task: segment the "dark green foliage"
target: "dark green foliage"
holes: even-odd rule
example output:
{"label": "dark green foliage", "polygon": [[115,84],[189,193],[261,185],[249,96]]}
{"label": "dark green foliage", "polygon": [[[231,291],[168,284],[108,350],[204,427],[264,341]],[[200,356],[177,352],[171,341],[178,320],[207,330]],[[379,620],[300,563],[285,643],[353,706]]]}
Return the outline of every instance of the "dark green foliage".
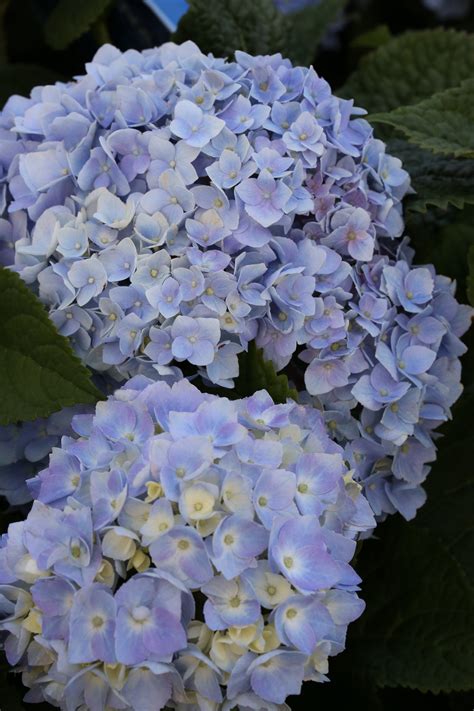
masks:
{"label": "dark green foliage", "polygon": [[385,24],[381,24],[366,32],[357,36],[351,43],[351,47],[353,48],[376,49],[388,43],[392,38],[392,37],[389,27]]}
{"label": "dark green foliage", "polygon": [[182,18],[173,39],[178,43],[190,39],[194,40],[204,52],[211,52],[215,55],[231,56],[235,50],[242,50],[254,54],[268,54],[280,52],[298,64],[310,64],[314,58],[320,43],[328,28],[340,15],[349,0],[324,0],[319,4],[285,16],[277,11],[272,0],[218,0],[211,2],[204,0],[191,0],[189,10]]}
{"label": "dark green foliage", "polygon": [[106,10],[111,4],[113,0],[59,0],[47,21],[44,28],[44,32],[47,43],[54,49],[60,50],[65,48],[85,33],[99,20]]}
{"label": "dark green foliage", "polygon": [[405,202],[409,209],[421,212],[426,212],[428,206],[434,206],[444,209],[451,205],[461,209],[467,204],[474,204],[474,159],[457,158],[442,156],[437,156],[427,151],[412,145],[402,139],[394,139],[389,142],[389,151],[403,161],[404,167],[410,174],[416,194],[407,198]]}
{"label": "dark green foliage", "polygon": [[312,63],[314,59],[320,44],[329,27],[340,17],[344,7],[348,4],[348,0],[322,0],[319,4],[307,7],[287,17],[287,39],[284,53],[297,63],[306,66]]}
{"label": "dark green foliage", "polygon": [[73,352],[67,339],[58,333],[42,305],[16,274],[2,268],[0,272],[0,375],[0,424],[7,424],[46,416],[64,407],[80,403],[93,403],[102,397],[91,381],[89,372]]}
{"label": "dark green foliage", "polygon": [[400,107],[389,112],[374,114],[370,117],[372,122],[384,123],[394,127],[396,131],[404,134],[409,142],[433,153],[450,156],[455,158],[464,157],[474,158],[474,105],[471,100],[474,94],[474,79],[464,81],[459,87],[451,88],[435,94],[431,97],[415,104]]}
{"label": "dark green foliage", "polygon": [[357,105],[363,106],[370,112],[380,112],[387,111],[418,102],[440,91],[457,86],[474,75],[474,36],[462,32],[448,31],[439,28],[418,32],[407,32],[395,38],[361,60],[359,66],[340,90],[341,95],[355,99]]}
{"label": "dark green foliage", "polygon": [[32,88],[39,85],[44,85],[51,84],[63,78],[60,73],[49,69],[31,64],[16,63],[14,64],[6,64],[0,65],[0,105],[1,107],[12,94],[18,94],[28,96]]}
{"label": "dark green foliage", "polygon": [[197,43],[203,52],[210,52],[217,56],[231,56],[235,50],[240,50],[253,54],[264,54],[278,52],[284,46],[286,30],[284,17],[275,8],[272,0],[213,0],[191,0],[189,10],[182,18],[173,39],[178,43],[190,39]]}
{"label": "dark green foliage", "polygon": [[289,386],[287,375],[281,374],[276,374],[275,369],[272,363],[264,360],[262,349],[257,348],[254,341],[249,344],[248,351],[242,353],[239,357],[239,376],[235,382],[235,388],[233,392],[237,397],[245,397],[253,394],[258,391],[263,389],[267,390],[276,403],[284,403],[290,398],[297,400],[297,392]]}

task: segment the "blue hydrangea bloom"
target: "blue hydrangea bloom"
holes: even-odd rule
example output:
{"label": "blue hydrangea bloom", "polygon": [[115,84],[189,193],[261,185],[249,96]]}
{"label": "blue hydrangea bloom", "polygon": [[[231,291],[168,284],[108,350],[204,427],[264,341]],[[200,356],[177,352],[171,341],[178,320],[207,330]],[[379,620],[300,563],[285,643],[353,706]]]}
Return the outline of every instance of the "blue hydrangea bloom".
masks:
{"label": "blue hydrangea bloom", "polygon": [[[0,263],[16,271],[39,295],[59,331],[68,337],[84,363],[116,384],[138,375],[171,383],[196,373],[208,384],[231,389],[239,372],[238,356],[254,339],[278,370],[301,363],[308,398],[323,411],[334,439],[341,445],[378,518],[397,510],[410,519],[424,500],[422,484],[435,457],[434,430],[447,419],[461,391],[459,358],[465,349],[460,339],[469,326],[472,311],[456,302],[453,284],[428,265],[416,265],[403,234],[402,200],[410,189],[410,178],[397,158],[390,156],[354,102],[335,97],[326,81],[312,69],[296,67],[280,55],[253,57],[239,50],[231,61],[204,55],[192,41],[138,52],[104,45],[76,81],[33,89],[30,98],[11,97],[0,114],[0,150],[3,156],[4,210],[0,219]],[[263,527],[293,511],[291,475],[283,486],[270,471],[258,482],[246,472],[239,472],[241,488],[258,485],[259,496],[232,509],[237,517],[256,506]],[[0,454],[7,467],[2,492],[11,489],[11,465],[27,479],[35,445],[10,445],[12,429],[0,435]],[[173,436],[215,437],[223,448],[232,444],[211,412],[197,420],[193,417],[169,422]],[[98,430],[86,442],[78,441],[70,453],[108,466],[116,451]],[[167,497],[176,504],[180,499],[180,478],[169,462],[179,455],[161,443],[155,456],[163,463],[162,483]],[[64,500],[74,492],[80,500],[88,486],[68,464],[69,479],[60,487]],[[244,562],[216,548],[213,563],[218,561],[223,575]],[[319,515],[319,490],[303,504],[298,489],[294,499],[306,516]],[[105,521],[110,514],[98,486],[93,520]],[[182,462],[187,477],[200,476],[199,463]],[[102,484],[123,496],[119,476]],[[196,574],[183,563],[179,579]],[[11,501],[27,497],[25,486],[19,494],[9,492]],[[203,448],[197,447],[192,457],[207,459]],[[264,422],[273,415],[262,403]],[[124,540],[119,540],[107,539],[111,550]],[[182,502],[189,518],[189,500]]]}
{"label": "blue hydrangea bloom", "polygon": [[206,380],[230,388],[237,371],[237,356],[254,338],[279,369],[287,365],[299,345],[314,341],[305,321],[316,313],[315,298],[331,289],[340,307],[347,306],[346,290],[359,300],[350,283],[351,272],[381,249],[382,241],[402,234],[401,200],[409,188],[409,176],[373,137],[371,128],[352,103],[333,96],[327,83],[311,69],[295,68],[279,55],[255,58],[238,51],[233,62],[204,56],[192,42],[177,46],[169,43],[155,50],[122,52],[104,45],[86,68],[86,74],[70,83],[35,89],[29,99],[10,98],[0,116],[0,146],[10,162],[6,167],[6,208],[0,225],[2,264],[16,270],[39,294],[55,323],[91,367],[121,380],[141,372],[149,377],[180,378],[180,362],[194,365]]}
{"label": "blue hydrangea bloom", "polygon": [[179,708],[281,708],[289,694],[299,693],[303,680],[324,681],[328,657],[343,650],[347,625],[361,614],[365,605],[358,596],[360,579],[350,565],[358,538],[376,525],[372,511],[344,458],[343,449],[330,438],[320,411],[290,402],[277,405],[264,390],[246,399],[233,401],[201,392],[185,378],[171,386],[137,375],[106,401],[98,404],[94,414],[77,415],[72,424],[76,436],[63,437],[62,445],[53,449],[48,465],[30,484],[37,497],[25,520],[12,524],[0,543],[0,631],[9,664],[21,667],[28,700],[44,701],[63,709],[159,709],[172,706]]}

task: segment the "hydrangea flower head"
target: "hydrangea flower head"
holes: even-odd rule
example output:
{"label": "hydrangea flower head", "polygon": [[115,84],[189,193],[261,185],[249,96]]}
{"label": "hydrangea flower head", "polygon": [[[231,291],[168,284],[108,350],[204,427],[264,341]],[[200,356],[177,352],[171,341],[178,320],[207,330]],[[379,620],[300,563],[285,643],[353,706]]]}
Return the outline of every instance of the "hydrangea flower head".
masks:
{"label": "hydrangea flower head", "polygon": [[364,605],[357,595],[360,579],[350,565],[358,536],[374,527],[373,512],[343,459],[343,449],[329,438],[322,416],[315,408],[292,403],[276,405],[264,390],[247,399],[234,401],[202,393],[185,379],[172,386],[137,376],[89,415],[79,415],[72,421],[76,436],[63,438],[61,448],[54,449],[48,466],[30,483],[37,495],[27,519],[11,525],[0,546],[1,635],[10,665],[21,666],[29,700],[43,700],[64,709],[92,708],[159,709],[171,704],[183,709],[219,708],[221,704],[272,708],[299,691],[303,680],[325,681],[328,657],[343,650],[347,625],[361,614]]}
{"label": "hydrangea flower head", "polygon": [[453,284],[428,265],[415,266],[403,232],[402,201],[411,184],[399,160],[389,154],[353,102],[335,97],[326,81],[313,70],[294,66],[280,55],[253,57],[239,50],[231,61],[204,55],[192,41],[138,52],[104,45],[76,81],[35,88],[29,98],[11,97],[0,115],[0,153],[4,149],[1,231],[1,263],[14,270],[39,294],[59,331],[70,338],[75,350],[90,367],[120,382],[139,374],[172,382],[196,372],[209,384],[231,389],[239,372],[239,355],[254,339],[278,370],[301,360],[306,389],[325,412],[334,436],[343,446],[379,517],[397,510],[410,519],[425,498],[421,485],[435,455],[432,431],[447,418],[461,390],[459,358],[465,348],[459,339],[469,325],[471,312],[456,303]]}
{"label": "hydrangea flower head", "polygon": [[333,96],[327,83],[311,69],[295,68],[279,55],[254,58],[240,51],[230,63],[202,54],[192,42],[179,46],[169,43],[155,50],[121,52],[106,44],[86,67],[87,74],[69,83],[35,89],[29,99],[10,98],[1,115],[2,136],[0,147],[8,142],[2,231],[11,246],[2,252],[2,263],[18,272],[37,291],[61,333],[70,337],[76,350],[91,367],[123,380],[140,372],[152,377],[180,377],[180,363],[193,365],[206,380],[229,388],[238,370],[237,356],[254,338],[279,369],[286,366],[298,346],[314,340],[304,321],[316,314],[315,296],[335,288],[341,304],[354,263],[370,262],[380,239],[402,234],[401,199],[409,187],[408,175],[399,167],[396,180],[383,179],[391,160],[353,104]]}

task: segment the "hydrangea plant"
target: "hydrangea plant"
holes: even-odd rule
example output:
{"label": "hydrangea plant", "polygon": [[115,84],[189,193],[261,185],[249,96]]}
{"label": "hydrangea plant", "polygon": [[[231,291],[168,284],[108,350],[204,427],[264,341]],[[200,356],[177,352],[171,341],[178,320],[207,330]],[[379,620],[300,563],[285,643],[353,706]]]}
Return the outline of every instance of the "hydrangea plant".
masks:
{"label": "hydrangea plant", "polygon": [[470,312],[457,304],[450,280],[437,276],[431,266],[411,267],[412,255],[403,236],[402,200],[411,182],[399,159],[389,155],[352,101],[338,99],[314,69],[295,67],[280,55],[254,57],[238,51],[233,62],[202,54],[192,42],[139,52],[103,46],[86,68],[87,74],[70,83],[35,89],[29,99],[11,97],[1,115],[0,153],[3,169],[2,263],[15,271],[39,294],[58,330],[69,338],[87,366],[119,382],[138,374],[173,382],[196,372],[207,384],[231,389],[239,372],[238,356],[253,339],[278,369],[301,362],[306,390],[326,412],[329,423],[367,489],[377,515],[399,510],[409,519],[423,500],[422,484],[435,453],[431,431],[450,416],[450,407],[460,394],[459,356],[465,349],[459,339],[469,324]]}
{"label": "hydrangea plant", "polygon": [[314,408],[293,403],[276,404],[264,390],[238,402],[203,393],[185,379],[171,386],[138,376],[106,401],[98,404],[94,415],[76,415],[72,424],[77,436],[63,438],[61,448],[54,448],[48,466],[32,483],[36,499],[26,520],[11,524],[0,549],[1,628],[10,665],[22,665],[27,702],[47,701],[63,709],[160,709],[167,705],[180,709],[256,708],[284,709],[286,696],[299,693],[303,680],[325,681],[328,657],[343,651],[347,626],[365,607],[357,594],[360,579],[350,565],[358,535],[374,526],[373,512],[344,460],[342,448],[328,436],[322,415]]}

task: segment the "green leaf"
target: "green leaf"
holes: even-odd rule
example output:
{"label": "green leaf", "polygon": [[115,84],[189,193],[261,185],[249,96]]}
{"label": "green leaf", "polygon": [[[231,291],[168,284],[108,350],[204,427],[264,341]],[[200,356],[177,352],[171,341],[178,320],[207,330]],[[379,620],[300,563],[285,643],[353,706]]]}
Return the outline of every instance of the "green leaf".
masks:
{"label": "green leaf", "polygon": [[464,81],[461,86],[440,92],[416,104],[402,107],[389,112],[370,115],[369,119],[371,123],[378,122],[388,124],[404,134],[409,142],[437,154],[441,154],[457,157],[474,157],[474,104],[472,100],[474,88],[474,79]]}
{"label": "green leaf", "polygon": [[88,31],[96,21],[100,19],[113,0],[59,0],[46,22],[44,28],[44,33],[46,41],[54,50],[63,50]]}
{"label": "green leaf", "polygon": [[93,403],[103,397],[91,381],[89,372],[74,354],[68,341],[58,333],[40,302],[15,273],[3,268],[0,271],[0,345],[0,424],[4,424],[44,417],[64,407],[80,403]]}
{"label": "green leaf", "polygon": [[474,246],[470,246],[468,253],[468,265],[469,273],[468,271],[467,294],[468,298],[471,305],[474,305]]}
{"label": "green leaf", "polygon": [[388,43],[393,38],[389,28],[386,24],[382,24],[364,33],[359,35],[351,42],[350,46],[353,48],[372,49],[376,49]]}
{"label": "green leaf", "polygon": [[[465,572],[435,528],[391,519],[378,533],[378,539],[364,544],[372,549],[372,560],[367,556],[357,566],[363,581],[363,595],[368,606],[358,625],[356,638],[350,639],[349,648],[355,657],[363,661],[365,668],[378,686],[402,686],[433,692],[470,690],[474,676],[474,597]],[[449,499],[450,508],[447,514],[451,516],[461,502],[458,496],[452,495]]]}
{"label": "green leaf", "polygon": [[28,96],[32,88],[38,85],[45,85],[52,84],[65,78],[58,73],[46,68],[31,64],[13,63],[15,64],[4,64],[0,66],[0,105],[3,105],[8,98],[14,94],[18,94]]}
{"label": "green leaf", "polygon": [[254,341],[249,343],[248,351],[239,354],[239,376],[236,380],[233,394],[237,397],[247,397],[262,389],[266,389],[276,403],[285,403],[289,397],[297,401],[297,392],[289,386],[288,379],[285,374],[277,374],[272,362],[264,360],[263,354],[263,350],[257,348]]}
{"label": "green leaf", "polygon": [[377,539],[365,542],[356,568],[363,581],[363,596],[367,604],[366,612],[353,627],[347,646],[353,659],[363,659],[366,670],[378,686],[403,686],[436,693],[471,690],[474,678],[474,529],[472,525],[472,502],[474,494],[474,442],[471,431],[474,390],[467,391],[455,408],[453,421],[446,429],[446,437],[441,441],[438,458],[427,480],[427,502],[412,522],[406,523],[399,517],[393,517],[377,530]]}
{"label": "green leaf", "polygon": [[231,56],[235,50],[241,50],[253,54],[269,54],[281,51],[285,41],[285,17],[276,10],[272,0],[213,0],[190,0],[188,11],[181,19],[172,39],[178,43],[191,39],[206,53],[211,52],[217,56]]}
{"label": "green leaf", "polygon": [[453,158],[435,155],[416,147],[401,139],[395,139],[388,142],[388,151],[402,160],[405,168],[409,173],[412,179],[412,185],[416,192],[414,196],[405,199],[406,208],[425,213],[429,204],[446,210],[450,204],[460,209],[467,204],[474,204],[474,160],[465,158]]}
{"label": "green leaf", "polygon": [[404,33],[362,59],[358,67],[340,91],[341,95],[354,98],[357,104],[372,112],[384,112],[409,104],[417,103],[437,92],[460,85],[464,80],[474,76],[474,35],[438,28],[436,29]]}
{"label": "green leaf", "polygon": [[330,27],[339,17],[344,7],[348,4],[348,0],[323,0],[318,4],[309,6],[297,12],[287,15],[288,29],[287,45],[285,49],[286,54],[295,62],[306,66],[310,64],[314,58],[320,43]]}

